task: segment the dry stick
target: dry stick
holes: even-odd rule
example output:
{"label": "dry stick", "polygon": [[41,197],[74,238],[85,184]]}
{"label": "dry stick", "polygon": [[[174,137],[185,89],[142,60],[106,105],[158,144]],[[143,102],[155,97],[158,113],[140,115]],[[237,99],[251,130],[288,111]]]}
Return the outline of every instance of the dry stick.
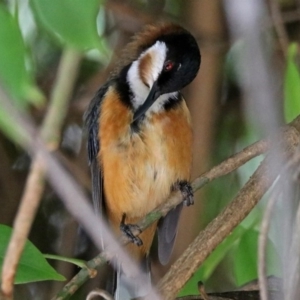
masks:
{"label": "dry stick", "polygon": [[[2,272],[2,281],[1,288],[2,292],[6,297],[11,298],[13,293],[13,284],[17,266],[20,258],[28,235],[42,195],[45,183],[45,167],[42,158],[37,156],[32,163],[21,202],[14,224],[14,229],[4,260]],[[80,61],[80,56],[74,49],[66,49],[62,56],[55,85],[51,96],[49,109],[42,127],[42,135],[50,150],[56,149],[59,144],[60,131],[67,111],[69,101],[77,75],[77,71]]]}
{"label": "dry stick", "polygon": [[257,156],[266,152],[269,148],[269,139],[263,139],[245,148],[241,151],[231,156],[221,163],[208,171],[204,173],[199,177],[193,181],[192,186],[195,191],[202,187],[209,182],[219,177],[224,176],[230,173],[238,168],[253,158]]}
{"label": "dry stick", "polygon": [[235,199],[204,229],[190,245],[179,259],[171,267],[171,268],[158,285],[164,299],[174,299],[178,291],[182,288],[184,284],[193,274],[200,265],[208,256],[211,252],[247,215],[263,195],[272,182],[272,178],[265,178],[265,180],[258,180],[262,176],[266,167],[264,161],[246,184],[240,191]]}
{"label": "dry stick", "polygon": [[[264,139],[253,144],[245,148],[238,153],[233,155],[218,165],[209,170],[193,181],[192,185],[194,192],[198,190],[213,180],[230,173],[251,159],[265,152],[269,149],[269,139]],[[86,282],[88,278],[91,278],[90,274],[90,270],[97,269],[106,263],[107,259],[107,253],[101,253],[87,263],[87,269],[83,269],[78,272],[52,300],[68,299],[73,294]],[[163,216],[170,210],[180,203],[183,200],[180,192],[174,192],[168,199],[166,203],[149,214],[137,224],[140,230],[142,231]],[[287,136],[295,129],[291,126],[296,126],[300,127],[300,115],[288,125],[283,127],[282,130],[285,136]],[[119,243],[126,244],[130,241],[126,237],[122,236]],[[137,230],[132,232],[137,235],[141,232]]]}
{"label": "dry stick", "polygon": [[[279,197],[282,197],[282,189],[283,183],[279,184],[284,179],[280,179],[273,190],[270,196],[263,216],[259,238],[258,251],[258,270],[259,288],[261,300],[268,300],[269,298],[268,284],[266,263],[267,259],[267,252],[268,234],[270,226],[271,220],[275,205]],[[288,162],[285,167],[283,171],[287,170],[297,163],[299,160],[299,156],[296,151],[295,155]],[[281,178],[284,178],[285,181],[287,176],[281,172]]]}
{"label": "dry stick", "polygon": [[[294,258],[292,262],[289,263],[291,263],[290,270],[289,274],[287,274],[287,286],[284,292],[285,294],[285,299],[297,299],[299,295],[299,286],[300,276],[299,272],[300,264],[300,237],[299,233],[300,221],[300,205],[298,205],[298,206],[293,227],[293,233],[290,240],[291,241],[289,255]],[[296,154],[295,157],[297,156]]]}
{"label": "dry stick", "polygon": [[[253,158],[258,156],[264,153],[269,150],[270,146],[270,139],[263,139],[250,145],[246,147],[241,151],[231,156],[224,161],[219,164],[201,175],[192,182],[192,185],[194,192],[201,188],[205,185],[213,180],[226,175],[232,172],[249,161]],[[295,128],[300,131],[300,115],[293,120],[293,121],[286,125],[281,128],[281,132],[286,138],[290,133]]]}
{"label": "dry stick", "polygon": [[19,260],[21,256],[26,240],[29,231],[31,226],[34,215],[38,205],[35,200],[34,194],[39,195],[43,190],[43,186],[35,182],[39,182],[41,174],[43,174],[43,169],[44,167],[41,161],[38,158],[32,165],[30,173],[27,179],[23,197],[20,205],[18,210],[18,214],[15,220],[14,224],[15,230],[14,230],[4,258],[4,261],[2,271],[2,283],[1,288],[3,293],[8,299],[12,299],[14,279]]}
{"label": "dry stick", "polygon": [[[259,237],[258,254],[258,269],[259,287],[261,300],[268,300],[268,285],[266,265],[266,253],[268,238],[268,233],[269,231],[271,218],[278,195],[276,195],[273,190],[272,196],[271,195],[264,213],[263,219],[261,224],[261,228]],[[275,189],[277,193],[279,189]]]}
{"label": "dry stick", "polygon": [[[189,246],[179,259],[173,264],[168,272],[159,283],[158,287],[164,300],[174,299],[178,292],[208,256],[230,233],[250,212],[269,188],[275,179],[280,170],[276,167],[276,172],[269,170],[274,166],[269,166],[269,155],[258,168],[245,185],[239,192],[233,201],[205,228]],[[299,143],[300,134],[295,128],[291,128],[288,135],[284,135],[284,144],[287,153],[291,153]]]}

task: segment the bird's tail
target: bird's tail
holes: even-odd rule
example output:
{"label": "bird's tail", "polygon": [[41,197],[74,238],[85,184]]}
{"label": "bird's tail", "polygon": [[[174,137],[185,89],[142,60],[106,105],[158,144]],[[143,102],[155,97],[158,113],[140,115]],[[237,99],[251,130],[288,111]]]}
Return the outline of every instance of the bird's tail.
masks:
{"label": "bird's tail", "polygon": [[136,276],[127,276],[125,272],[121,268],[121,266],[118,268],[116,276],[116,287],[114,295],[114,300],[129,300],[144,297],[150,292],[151,288],[151,278],[150,269],[148,261],[148,258],[145,258],[145,262],[142,263],[146,265],[142,269],[142,277],[140,273]]}

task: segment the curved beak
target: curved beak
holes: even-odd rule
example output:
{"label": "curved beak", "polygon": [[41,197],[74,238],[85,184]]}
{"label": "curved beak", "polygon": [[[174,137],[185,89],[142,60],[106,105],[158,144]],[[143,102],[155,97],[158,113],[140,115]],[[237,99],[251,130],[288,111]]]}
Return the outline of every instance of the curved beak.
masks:
{"label": "curved beak", "polygon": [[159,89],[157,83],[157,81],[155,81],[151,88],[151,89],[146,99],[142,105],[138,108],[134,114],[132,123],[134,122],[144,115],[146,112],[152,105],[159,96]]}

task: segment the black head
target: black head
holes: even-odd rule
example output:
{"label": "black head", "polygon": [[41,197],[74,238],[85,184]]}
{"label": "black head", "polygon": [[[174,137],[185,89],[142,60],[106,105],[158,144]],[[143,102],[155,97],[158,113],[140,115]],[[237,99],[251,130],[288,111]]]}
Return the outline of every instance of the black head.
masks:
{"label": "black head", "polygon": [[197,43],[195,39],[191,34],[186,31],[181,32],[183,33],[178,33],[170,34],[161,37],[159,40],[165,43],[167,47],[167,53],[163,67],[159,76],[157,80],[157,85],[160,93],[163,94],[178,91],[180,90],[190,83],[196,76],[198,72],[200,66],[201,58],[199,49]]}
{"label": "black head", "polygon": [[[186,30],[176,25],[164,27],[152,30],[157,34],[151,38],[151,33],[146,32],[141,33],[140,39],[146,43],[140,43],[137,58],[126,67],[127,73],[126,78],[132,93],[132,103],[135,110],[134,117],[134,121],[144,115],[149,109],[154,107],[155,102],[162,104],[188,84],[195,78],[199,69],[201,60],[200,52],[195,38]],[[136,41],[139,41],[139,35],[136,35]]]}

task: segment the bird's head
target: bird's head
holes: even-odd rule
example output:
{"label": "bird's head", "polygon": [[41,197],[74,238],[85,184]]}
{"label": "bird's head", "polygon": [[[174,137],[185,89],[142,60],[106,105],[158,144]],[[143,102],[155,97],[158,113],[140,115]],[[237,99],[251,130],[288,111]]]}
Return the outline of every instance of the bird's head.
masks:
{"label": "bird's head", "polygon": [[126,71],[126,79],[132,94],[131,102],[134,109],[133,121],[137,120],[149,110],[159,110],[169,99],[178,97],[178,91],[190,83],[196,76],[199,69],[201,59],[199,49],[196,40],[188,31],[177,25],[171,24],[165,25],[149,26],[142,32],[136,35],[133,41],[127,48],[127,53],[131,52],[131,62],[127,64]]}

